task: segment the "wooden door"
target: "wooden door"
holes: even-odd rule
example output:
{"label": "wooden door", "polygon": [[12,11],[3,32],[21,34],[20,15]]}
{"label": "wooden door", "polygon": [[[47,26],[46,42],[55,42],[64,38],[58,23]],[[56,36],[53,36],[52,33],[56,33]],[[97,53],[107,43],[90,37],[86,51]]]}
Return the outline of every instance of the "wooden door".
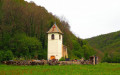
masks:
{"label": "wooden door", "polygon": [[51,60],[55,59],[55,56],[51,56],[50,59]]}

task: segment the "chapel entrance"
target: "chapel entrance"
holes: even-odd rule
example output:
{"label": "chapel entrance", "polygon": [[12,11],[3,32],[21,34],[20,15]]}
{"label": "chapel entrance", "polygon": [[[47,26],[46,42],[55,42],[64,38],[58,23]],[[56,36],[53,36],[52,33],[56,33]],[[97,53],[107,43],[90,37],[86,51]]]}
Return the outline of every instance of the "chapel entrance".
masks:
{"label": "chapel entrance", "polygon": [[51,60],[55,59],[55,56],[51,56],[50,59]]}

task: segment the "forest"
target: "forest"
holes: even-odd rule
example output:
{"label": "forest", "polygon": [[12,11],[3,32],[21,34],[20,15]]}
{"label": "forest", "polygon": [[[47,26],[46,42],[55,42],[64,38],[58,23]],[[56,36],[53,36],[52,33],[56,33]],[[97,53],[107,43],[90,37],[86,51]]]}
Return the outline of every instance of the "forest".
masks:
{"label": "forest", "polygon": [[64,20],[61,19],[55,15],[54,15],[46,10],[44,7],[38,6],[33,2],[31,2],[29,3],[23,0],[0,0],[0,61],[11,60],[21,60],[40,59],[47,59],[47,36],[46,32],[50,29],[52,25],[56,22],[57,25],[61,30],[64,33],[63,38],[64,42],[63,40],[64,45],[66,45],[68,49],[68,54],[70,59],[79,59],[83,57],[86,59],[89,59],[89,56],[95,55],[95,51],[87,42],[87,41],[75,36],[70,30],[70,28],[69,23]]}
{"label": "forest", "polygon": [[[111,33],[98,36],[92,38],[86,39],[91,46],[97,51],[98,57],[99,55],[102,59],[102,62],[117,63],[119,62],[120,64],[120,31],[116,31],[118,32],[113,32]],[[102,53],[103,55],[104,56],[101,55]]]}

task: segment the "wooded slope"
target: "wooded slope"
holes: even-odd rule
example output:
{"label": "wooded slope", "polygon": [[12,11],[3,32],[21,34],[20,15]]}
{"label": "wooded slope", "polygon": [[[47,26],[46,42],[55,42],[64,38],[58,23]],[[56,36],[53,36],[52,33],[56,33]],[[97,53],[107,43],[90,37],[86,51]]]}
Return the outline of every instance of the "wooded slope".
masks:
{"label": "wooded slope", "polygon": [[[63,42],[68,48],[69,58],[79,58],[84,57],[88,60],[89,56],[94,55],[95,52],[94,51],[87,43],[87,42],[77,37],[70,31],[70,27],[68,23],[63,20],[61,20],[57,17],[48,12],[44,7],[38,6],[32,2],[29,3],[24,1],[25,0],[0,0],[0,52],[1,57],[4,56],[5,60],[16,58],[33,59],[31,58],[42,59],[46,59],[47,57],[47,36],[46,32],[48,31],[55,22],[64,34],[63,37],[64,37]],[[7,57],[11,57],[12,58],[7,58]],[[2,58],[1,60],[3,60]]]}
{"label": "wooded slope", "polygon": [[[113,32],[111,33],[98,36],[88,39],[87,40],[90,45],[95,49],[98,51],[99,51],[98,53],[98,56],[100,51],[100,54],[101,54],[101,52],[105,54],[105,55],[108,54],[108,56],[113,57],[114,56],[118,57],[119,54],[120,56],[120,31],[116,31],[118,32]],[[100,57],[104,57],[102,56],[100,56]]]}

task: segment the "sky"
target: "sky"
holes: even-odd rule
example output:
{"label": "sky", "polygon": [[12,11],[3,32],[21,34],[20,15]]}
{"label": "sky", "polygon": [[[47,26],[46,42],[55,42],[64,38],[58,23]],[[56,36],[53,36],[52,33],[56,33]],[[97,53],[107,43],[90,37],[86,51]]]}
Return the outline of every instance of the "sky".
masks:
{"label": "sky", "polygon": [[24,0],[29,2],[32,1],[36,4],[44,7],[50,12],[54,15],[55,15],[61,18],[65,18],[66,20],[69,24],[71,28],[71,31],[77,36],[84,39],[89,38],[103,34],[106,34],[112,32],[119,31],[120,29],[120,0]]}

